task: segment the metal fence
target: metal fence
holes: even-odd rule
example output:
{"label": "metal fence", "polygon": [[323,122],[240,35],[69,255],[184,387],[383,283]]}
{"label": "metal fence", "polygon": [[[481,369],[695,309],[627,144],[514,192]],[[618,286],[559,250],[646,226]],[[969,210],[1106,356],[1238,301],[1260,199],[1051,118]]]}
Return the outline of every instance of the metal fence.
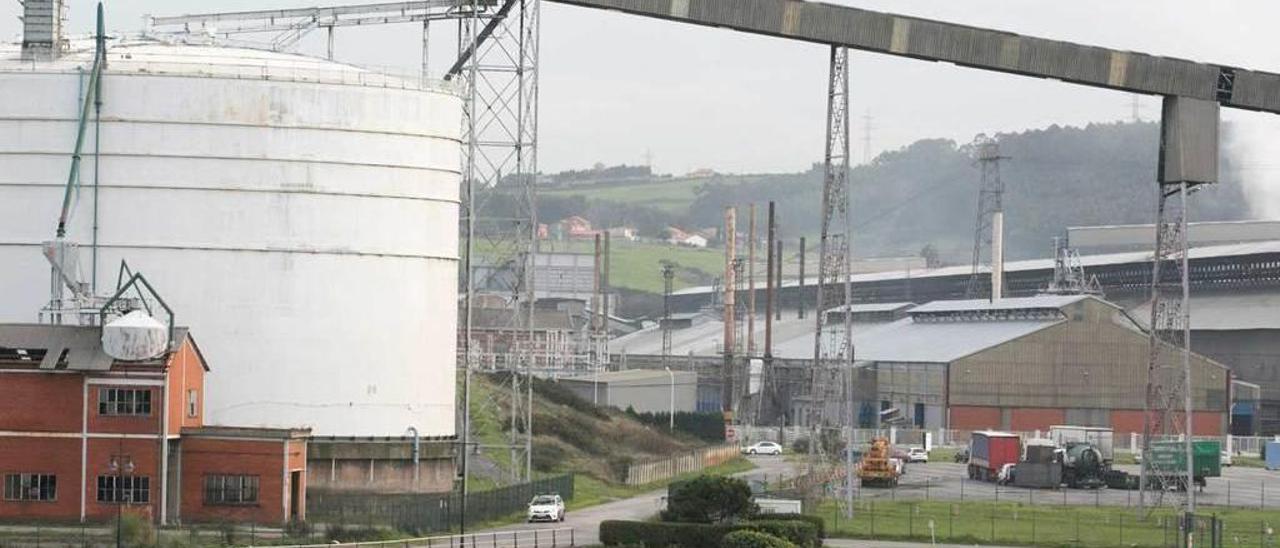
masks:
{"label": "metal fence", "polygon": [[[422,533],[446,531],[463,524],[463,502],[460,494],[372,494],[313,490],[308,493],[308,520],[315,523],[367,526],[390,526],[405,532]],[[574,483],[572,474],[468,494],[466,501],[465,524],[471,524],[492,520],[525,511],[530,500],[537,494],[558,493],[567,501],[573,498]]]}
{"label": "metal fence", "polygon": [[[884,428],[880,429],[852,429],[854,444],[868,443],[876,437],[888,438],[892,444],[923,446],[926,434],[930,435],[933,446],[958,447],[967,446],[973,430]],[[744,445],[758,441],[772,441],[789,445],[800,439],[807,439],[812,433],[812,428],[800,426],[778,427],[748,426],[736,426],[739,441]],[[1195,436],[1196,440],[1218,441],[1223,449],[1237,455],[1258,456],[1264,443],[1274,440],[1280,441],[1280,437],[1223,435],[1225,436]],[[1133,452],[1142,446],[1142,434],[1125,434],[1115,434],[1114,441],[1115,450],[1123,452]],[[1024,439],[1048,437],[1048,431],[1014,431]],[[846,428],[843,436],[847,439],[850,434]]]}
{"label": "metal fence", "polygon": [[[1016,504],[966,505],[958,503],[938,503],[863,501],[854,504],[852,519],[846,516],[843,509],[834,504],[824,505],[819,513],[828,520],[828,530],[832,536],[932,541],[938,543],[1048,546],[1170,548],[1184,546],[1180,539],[1183,522],[1173,510],[1157,512],[1145,518],[1135,511],[1096,511],[1090,508],[1061,509],[1044,507],[1027,507]],[[1246,548],[1274,548],[1280,545],[1280,515],[1256,513],[1220,516],[1222,545]],[[1209,546],[1213,532],[1207,520],[1198,520],[1194,533],[1197,545]]]}
{"label": "metal fence", "polygon": [[739,456],[739,450],[737,446],[732,444],[705,448],[663,459],[631,464],[626,469],[625,484],[632,486],[643,485],[672,478],[683,474],[697,472],[709,467],[718,465],[729,461]]}
{"label": "metal fence", "polygon": [[289,546],[267,545],[279,548],[326,548],[343,547],[366,548],[408,548],[412,547],[435,548],[553,548],[577,546],[575,530],[571,528],[552,528],[503,531],[469,534],[426,537],[389,541],[293,545]]}

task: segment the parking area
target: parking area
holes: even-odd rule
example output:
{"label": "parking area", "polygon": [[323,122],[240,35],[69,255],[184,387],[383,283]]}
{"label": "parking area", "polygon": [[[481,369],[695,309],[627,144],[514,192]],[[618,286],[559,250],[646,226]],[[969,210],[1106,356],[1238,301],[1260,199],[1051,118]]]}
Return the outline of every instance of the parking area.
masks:
{"label": "parking area", "polygon": [[[1033,504],[1120,506],[1138,506],[1139,492],[1126,490],[1033,489],[1010,486],[1004,486],[967,479],[966,465],[947,462],[910,464],[897,488],[856,488],[856,497],[880,500],[934,500],[1015,501]],[[1259,468],[1224,467],[1222,477],[1208,479],[1207,487],[1197,493],[1197,503],[1205,505],[1260,509],[1280,509],[1280,473]],[[1140,471],[1136,465],[1118,465],[1117,469],[1136,474]],[[1154,497],[1156,493],[1148,492],[1148,497]]]}

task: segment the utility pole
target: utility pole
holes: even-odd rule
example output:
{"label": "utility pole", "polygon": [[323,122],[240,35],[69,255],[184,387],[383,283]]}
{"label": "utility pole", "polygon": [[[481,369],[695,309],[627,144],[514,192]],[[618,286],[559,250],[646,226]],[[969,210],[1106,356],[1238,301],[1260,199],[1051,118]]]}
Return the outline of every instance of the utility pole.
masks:
{"label": "utility pole", "polygon": [[755,203],[749,204],[748,253],[746,272],[747,282],[747,326],[745,354],[748,360],[748,373],[750,368],[749,361],[755,357],[756,350],[754,329],[756,312],[755,257],[756,240],[757,236],[756,227],[756,208]]}
{"label": "utility pole", "polygon": [[806,315],[805,290],[806,282],[806,238],[802,235],[799,240],[799,274],[798,297],[797,301],[798,305],[798,319],[804,319]]}
{"label": "utility pole", "polygon": [[724,235],[725,253],[723,295],[723,328],[722,400],[722,408],[726,425],[732,423],[734,387],[734,354],[736,327],[736,294],[735,264],[737,260],[736,253],[736,208],[726,206],[724,214]]}
{"label": "utility pole", "polygon": [[783,286],[783,282],[784,248],[782,239],[776,239],[776,245],[775,256],[776,258],[775,289],[778,293],[775,297],[775,321],[781,321],[782,317],[782,310],[780,293]]}
{"label": "utility pole", "polygon": [[663,297],[662,349],[662,362],[665,367],[669,367],[669,363],[672,350],[672,307],[671,300],[673,292],[674,273],[674,268],[671,264],[663,265],[662,273],[664,290]]}
{"label": "utility pole", "polygon": [[999,277],[995,272],[997,265],[992,264],[991,293],[985,293],[984,281],[980,271],[984,255],[990,257],[994,263],[999,254],[992,245],[997,239],[994,231],[1003,224],[1003,196],[1005,188],[1000,176],[1000,162],[1009,158],[1000,155],[999,146],[995,140],[980,134],[973,143],[974,154],[981,173],[977,213],[973,243],[972,263],[972,273],[966,289],[966,298],[981,298],[984,294],[994,296],[999,294]]}

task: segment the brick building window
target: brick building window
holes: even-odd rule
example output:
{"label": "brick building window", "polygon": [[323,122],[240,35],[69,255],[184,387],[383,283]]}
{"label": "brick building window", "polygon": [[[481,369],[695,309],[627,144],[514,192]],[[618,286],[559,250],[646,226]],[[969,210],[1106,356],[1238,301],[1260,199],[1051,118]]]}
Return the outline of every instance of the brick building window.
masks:
{"label": "brick building window", "polygon": [[199,404],[198,391],[195,389],[189,389],[187,396],[187,416],[191,418],[196,418],[199,414]]}
{"label": "brick building window", "polygon": [[4,479],[4,500],[9,501],[56,501],[56,475],[46,474],[7,474]]}
{"label": "brick building window", "polygon": [[97,502],[105,503],[145,504],[150,502],[150,486],[149,477],[141,476],[97,476]]}
{"label": "brick building window", "polygon": [[248,505],[257,504],[259,500],[259,476],[235,475],[209,475],[204,478],[204,502],[208,505]]}
{"label": "brick building window", "polygon": [[99,393],[99,415],[151,415],[151,389],[144,389],[100,388]]}

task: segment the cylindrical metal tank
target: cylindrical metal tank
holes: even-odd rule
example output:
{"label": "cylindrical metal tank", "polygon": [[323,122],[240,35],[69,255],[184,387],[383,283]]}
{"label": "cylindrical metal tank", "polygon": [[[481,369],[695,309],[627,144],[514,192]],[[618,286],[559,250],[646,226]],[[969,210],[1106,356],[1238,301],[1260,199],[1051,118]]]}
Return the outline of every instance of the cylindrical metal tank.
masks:
{"label": "cylindrical metal tank", "polygon": [[[100,158],[95,212],[94,128],[90,126],[70,238],[82,244],[81,270],[89,280],[95,222],[98,228],[97,290],[110,294],[121,259],[146,275],[192,333],[211,366],[204,409],[206,423],[253,426],[312,427],[317,435],[402,435],[412,426],[425,436],[453,435],[462,98],[448,88],[309,57],[245,49],[172,44],[136,39],[112,41],[103,82]],[[52,62],[22,61],[16,45],[0,45],[0,227],[0,321],[34,321],[49,295],[49,270],[38,244],[53,237],[75,137],[79,105],[93,45],[73,43],[73,51]]]}

